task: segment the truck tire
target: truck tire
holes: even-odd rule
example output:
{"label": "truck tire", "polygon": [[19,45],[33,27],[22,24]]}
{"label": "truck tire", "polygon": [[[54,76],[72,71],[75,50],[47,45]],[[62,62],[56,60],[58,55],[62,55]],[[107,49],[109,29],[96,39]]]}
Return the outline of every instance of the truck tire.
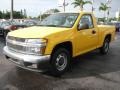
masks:
{"label": "truck tire", "polygon": [[108,53],[109,51],[109,46],[110,42],[109,38],[105,38],[103,45],[100,49],[100,53],[103,54],[103,55]]}
{"label": "truck tire", "polygon": [[60,76],[66,72],[69,68],[70,67],[71,55],[67,49],[63,48],[59,48],[53,52],[51,59],[52,73],[52,75],[56,76]]}

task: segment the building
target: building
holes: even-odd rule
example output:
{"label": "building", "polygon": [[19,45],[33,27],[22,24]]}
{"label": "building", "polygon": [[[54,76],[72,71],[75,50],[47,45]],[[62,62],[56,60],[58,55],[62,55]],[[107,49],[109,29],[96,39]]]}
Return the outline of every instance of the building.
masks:
{"label": "building", "polygon": [[116,13],[116,18],[119,19],[120,17],[120,11],[119,9]]}

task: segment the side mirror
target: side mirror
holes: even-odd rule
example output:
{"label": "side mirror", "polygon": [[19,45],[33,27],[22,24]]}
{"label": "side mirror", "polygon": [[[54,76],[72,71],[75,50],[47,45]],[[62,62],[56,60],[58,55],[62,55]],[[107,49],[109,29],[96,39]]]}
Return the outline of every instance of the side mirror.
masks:
{"label": "side mirror", "polygon": [[89,29],[89,25],[86,23],[82,23],[84,24],[79,24],[78,26],[78,30],[80,30]]}

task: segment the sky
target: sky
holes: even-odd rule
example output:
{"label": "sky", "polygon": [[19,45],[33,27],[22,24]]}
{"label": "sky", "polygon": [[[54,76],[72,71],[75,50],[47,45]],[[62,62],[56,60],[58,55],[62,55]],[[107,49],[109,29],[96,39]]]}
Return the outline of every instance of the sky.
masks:
{"label": "sky", "polygon": [[[53,8],[57,8],[62,11],[63,9],[62,7],[58,7],[58,3],[59,5],[58,1],[60,0],[14,0],[14,10],[16,10],[20,11],[21,9],[25,9],[27,10],[27,14],[28,16],[32,16],[34,17],[39,15],[39,14],[44,12],[49,9]],[[110,15],[111,17],[115,17],[116,10],[117,12],[120,8],[120,0],[112,0],[112,3],[109,5],[112,7],[110,11],[111,11]],[[103,17],[103,13],[98,10],[99,7],[101,2],[106,2],[106,0],[94,0],[94,4],[93,4],[95,8],[96,8],[94,14],[95,12],[96,17]],[[10,6],[11,0],[1,0],[0,5],[0,10],[6,10],[4,11],[9,10],[10,10]],[[67,13],[69,10],[70,12],[75,11],[79,11],[79,8],[74,8],[74,6],[70,4],[75,0],[67,0],[65,1],[69,3],[69,4],[66,8]],[[85,11],[91,11],[91,5],[87,4],[89,5],[85,5]]]}

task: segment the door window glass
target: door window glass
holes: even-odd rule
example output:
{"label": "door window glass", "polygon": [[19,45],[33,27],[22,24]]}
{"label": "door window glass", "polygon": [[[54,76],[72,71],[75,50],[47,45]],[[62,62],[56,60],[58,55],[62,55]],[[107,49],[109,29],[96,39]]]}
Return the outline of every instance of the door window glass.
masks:
{"label": "door window glass", "polygon": [[88,24],[89,28],[89,29],[94,28],[92,16],[90,15],[83,15],[79,23],[80,27],[81,26],[84,24]]}

